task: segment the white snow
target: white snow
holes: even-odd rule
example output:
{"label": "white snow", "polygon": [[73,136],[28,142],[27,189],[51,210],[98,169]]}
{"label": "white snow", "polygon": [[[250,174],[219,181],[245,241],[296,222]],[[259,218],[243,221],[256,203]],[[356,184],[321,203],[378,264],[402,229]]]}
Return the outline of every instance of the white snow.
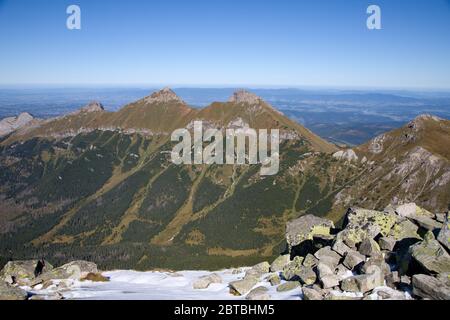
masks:
{"label": "white snow", "polygon": [[[207,289],[197,290],[193,289],[193,282],[200,277],[212,273],[207,271],[182,271],[174,273],[166,272],[110,271],[102,274],[110,278],[110,282],[75,281],[71,283],[67,291],[58,291],[67,299],[100,300],[243,300],[246,296],[234,296],[229,293],[228,283],[232,281],[244,278],[246,268],[243,272],[238,274],[232,274],[232,270],[225,270],[217,272],[223,280],[221,284],[211,284]],[[283,300],[301,300],[301,290],[297,289],[287,292],[280,293],[266,281],[262,281],[254,287],[263,286],[268,288],[272,299]],[[46,295],[50,295],[55,292],[56,287],[52,286],[44,290],[36,290],[32,291],[33,294]]]}
{"label": "white snow", "polygon": [[[44,290],[40,284],[33,289],[26,287],[22,288],[34,294],[51,297],[58,292],[66,299],[89,300],[245,300],[245,296],[234,296],[229,293],[228,284],[233,281],[242,279],[249,268],[243,268],[241,273],[233,274],[233,270],[224,270],[216,272],[222,279],[222,283],[211,284],[207,289],[193,289],[193,283],[201,277],[212,273],[208,271],[153,272],[124,271],[113,271],[101,273],[105,276],[110,278],[110,282],[98,282],[70,280],[53,281],[55,284]],[[300,288],[285,292],[276,292],[276,286],[271,286],[269,282],[264,280],[269,274],[262,277],[260,282],[255,287],[263,286],[269,289],[268,293],[272,300],[302,300],[302,292]],[[362,297],[362,293],[339,292],[333,291],[334,296]],[[370,298],[375,300],[379,298],[376,292],[380,290],[387,292],[393,292],[390,288],[382,287],[374,290]],[[68,289],[57,288],[57,283],[64,284]],[[403,298],[408,299],[412,298],[405,292]]]}

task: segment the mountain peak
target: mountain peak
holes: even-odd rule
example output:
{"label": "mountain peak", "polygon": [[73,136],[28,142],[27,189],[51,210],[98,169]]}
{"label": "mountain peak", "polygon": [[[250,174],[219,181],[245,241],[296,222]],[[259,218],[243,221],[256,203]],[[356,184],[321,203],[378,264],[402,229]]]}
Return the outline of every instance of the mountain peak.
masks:
{"label": "mountain peak", "polygon": [[261,98],[254,94],[245,90],[240,90],[235,92],[229,100],[229,102],[236,103],[241,103],[256,104],[261,102],[262,100]]}
{"label": "mountain peak", "polygon": [[91,101],[90,103],[80,109],[80,112],[97,112],[104,111],[104,107],[103,106],[100,102],[96,101]]}
{"label": "mountain peak", "polygon": [[177,95],[173,90],[167,87],[159,91],[153,93],[148,97],[144,98],[147,103],[159,103],[176,102],[184,104],[186,103],[179,97]]}

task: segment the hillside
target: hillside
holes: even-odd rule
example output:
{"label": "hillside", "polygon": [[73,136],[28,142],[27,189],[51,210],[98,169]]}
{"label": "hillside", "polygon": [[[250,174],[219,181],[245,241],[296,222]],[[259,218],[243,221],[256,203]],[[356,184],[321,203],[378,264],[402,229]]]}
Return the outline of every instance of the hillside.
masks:
{"label": "hillside", "polygon": [[[285,249],[284,230],[287,221],[305,214],[328,217],[337,222],[344,216],[347,206],[366,201],[369,206],[383,209],[391,200],[404,201],[411,195],[398,187],[384,192],[382,178],[391,181],[384,168],[387,160],[393,168],[400,163],[398,156],[394,159],[384,148],[380,153],[370,154],[369,143],[353,150],[356,160],[349,161],[352,157],[332,155],[339,149],[284,116],[257,96],[244,91],[236,92],[228,102],[216,102],[203,109],[192,109],[169,89],[165,89],[125,106],[117,112],[106,112],[99,103],[93,103],[67,116],[43,121],[34,126],[20,128],[0,143],[0,217],[0,256],[7,258],[49,257],[53,262],[80,258],[95,261],[103,267],[147,269],[152,268],[170,268],[174,269],[203,268],[212,269],[253,263],[277,255]],[[172,130],[189,126],[195,120],[202,120],[210,126],[220,128],[228,127],[277,128],[281,130],[280,154],[280,171],[277,176],[260,177],[259,166],[207,165],[178,166],[171,163],[168,152],[174,147],[168,138]],[[436,189],[424,188],[416,199],[417,203],[431,210],[443,210],[449,195],[448,180]],[[448,140],[448,120],[428,139],[429,129],[422,132],[411,146],[405,145],[403,164],[407,162],[408,152],[442,136]],[[445,150],[436,146],[429,149],[444,163],[433,177],[446,177]],[[414,193],[420,187],[415,180]],[[402,133],[385,134],[400,137]]]}

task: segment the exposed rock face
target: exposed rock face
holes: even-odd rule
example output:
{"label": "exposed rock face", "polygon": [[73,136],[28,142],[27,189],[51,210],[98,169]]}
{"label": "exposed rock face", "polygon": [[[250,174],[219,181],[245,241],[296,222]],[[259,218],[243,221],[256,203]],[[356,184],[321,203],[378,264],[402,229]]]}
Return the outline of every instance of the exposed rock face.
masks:
{"label": "exposed rock face", "polygon": [[79,112],[81,113],[85,113],[98,112],[104,111],[104,107],[103,106],[100,102],[94,101],[92,101],[87,105],[81,108]]}
{"label": "exposed rock face", "polygon": [[159,104],[166,103],[178,103],[185,104],[185,102],[180,98],[176,95],[176,93],[169,88],[165,88],[152,94],[148,97],[144,99],[147,103],[151,104],[155,103]]}
{"label": "exposed rock face", "polygon": [[306,287],[302,288],[303,295],[303,299],[306,300],[323,300],[323,296],[321,292],[317,290],[312,288],[311,288]]}
{"label": "exposed rock face", "polygon": [[330,229],[335,227],[332,221],[311,215],[305,215],[288,223],[286,233],[286,239],[289,246],[291,248],[300,244],[306,240],[312,240],[315,235],[330,235]]}
{"label": "exposed rock face", "polygon": [[243,90],[238,90],[240,91],[235,92],[229,100],[229,102],[234,103],[246,103],[251,105],[258,104],[262,102],[262,99],[256,95],[247,91]]}
{"label": "exposed rock face", "polygon": [[358,157],[355,152],[351,149],[346,149],[348,150],[342,150],[337,152],[333,154],[333,157],[339,160],[342,160],[350,162],[354,161],[358,161]]}
{"label": "exposed rock face", "polygon": [[4,136],[11,133],[12,132],[25,126],[30,123],[34,119],[33,116],[28,113],[21,113],[19,116],[15,117],[11,117],[3,119],[0,122],[0,137]]}

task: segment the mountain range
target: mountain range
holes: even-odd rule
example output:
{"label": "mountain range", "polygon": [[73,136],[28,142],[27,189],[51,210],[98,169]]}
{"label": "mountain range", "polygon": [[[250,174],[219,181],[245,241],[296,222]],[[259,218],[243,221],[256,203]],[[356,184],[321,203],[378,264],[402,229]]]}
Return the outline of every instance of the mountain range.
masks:
{"label": "mountain range", "polygon": [[[198,268],[213,269],[259,262],[262,257],[273,258],[285,249],[285,226],[287,221],[308,214],[329,218],[339,225],[348,207],[355,206],[383,210],[389,206],[413,201],[432,212],[446,212],[450,203],[450,121],[430,115],[419,116],[403,127],[383,134],[353,149],[340,149],[284,115],[256,95],[245,91],[238,91],[226,102],[215,102],[202,109],[191,108],[171,90],[166,88],[125,106],[116,112],[105,111],[101,103],[93,102],[77,111],[60,117],[41,120],[29,116],[5,119],[0,122],[0,259],[42,257],[55,261],[65,261],[78,258],[97,262],[102,268],[154,269],[158,268],[185,269]],[[177,128],[188,128],[197,119],[210,128],[229,128],[280,129],[280,172],[274,176],[260,176],[259,165],[175,165],[170,162],[171,134]]]}

